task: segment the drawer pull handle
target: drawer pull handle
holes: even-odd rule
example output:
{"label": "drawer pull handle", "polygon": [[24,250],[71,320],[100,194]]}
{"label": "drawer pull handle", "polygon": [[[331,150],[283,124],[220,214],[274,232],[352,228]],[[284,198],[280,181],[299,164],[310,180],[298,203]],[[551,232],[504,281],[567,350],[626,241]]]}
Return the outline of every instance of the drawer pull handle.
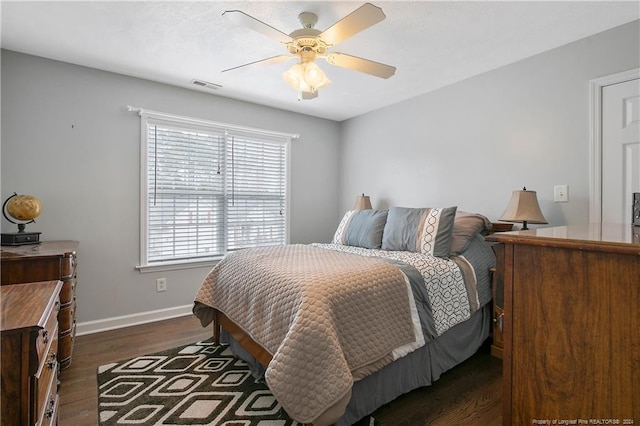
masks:
{"label": "drawer pull handle", "polygon": [[55,397],[53,396],[51,396],[49,400],[49,402],[47,410],[45,411],[45,415],[47,418],[51,418],[53,416],[55,409]]}
{"label": "drawer pull handle", "polygon": [[49,334],[47,330],[43,330],[42,335],[43,333],[43,340],[45,344],[47,344],[49,340]]}
{"label": "drawer pull handle", "polygon": [[504,315],[502,312],[497,318],[493,318],[493,321],[497,326],[501,333],[503,330]]}
{"label": "drawer pull handle", "polygon": [[48,362],[47,361],[47,366],[49,369],[53,369],[56,367],[57,363],[57,357],[56,353],[52,351],[50,354],[50,358]]}

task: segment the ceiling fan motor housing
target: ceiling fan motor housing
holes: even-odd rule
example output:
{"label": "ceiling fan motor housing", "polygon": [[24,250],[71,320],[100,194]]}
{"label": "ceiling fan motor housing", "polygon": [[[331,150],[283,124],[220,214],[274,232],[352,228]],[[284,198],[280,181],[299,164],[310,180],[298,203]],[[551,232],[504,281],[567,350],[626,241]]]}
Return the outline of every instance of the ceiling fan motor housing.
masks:
{"label": "ceiling fan motor housing", "polygon": [[295,30],[288,35],[294,40],[288,43],[287,44],[288,51],[292,54],[299,54],[304,51],[311,51],[323,55],[328,50],[329,46],[319,37],[322,32],[314,28],[315,25],[318,19],[314,13],[308,12],[303,12],[298,15],[298,18],[303,28]]}
{"label": "ceiling fan motor housing", "polygon": [[321,55],[326,53],[329,47],[318,35],[322,32],[312,29],[300,29],[292,32],[290,35],[293,41],[287,44],[288,51],[292,54],[298,54],[303,51],[307,51],[311,50]]}

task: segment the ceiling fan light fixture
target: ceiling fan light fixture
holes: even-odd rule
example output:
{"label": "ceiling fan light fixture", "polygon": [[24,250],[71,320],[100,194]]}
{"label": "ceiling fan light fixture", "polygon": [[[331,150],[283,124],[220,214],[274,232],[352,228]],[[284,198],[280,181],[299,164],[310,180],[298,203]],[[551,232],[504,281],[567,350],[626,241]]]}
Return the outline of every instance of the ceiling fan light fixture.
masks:
{"label": "ceiling fan light fixture", "polygon": [[304,65],[304,81],[311,87],[319,88],[326,84],[327,78],[321,68],[314,62],[309,62]]}
{"label": "ceiling fan light fixture", "polygon": [[305,84],[304,81],[304,72],[302,68],[302,63],[297,63],[282,74],[284,81],[291,87],[296,90],[299,90],[300,87]]}
{"label": "ceiling fan light fixture", "polygon": [[314,61],[308,61],[306,62],[300,62],[292,66],[290,69],[283,73],[283,78],[286,83],[295,90],[299,92],[306,92],[315,93],[321,88],[331,83],[331,82],[326,76],[321,68]]}

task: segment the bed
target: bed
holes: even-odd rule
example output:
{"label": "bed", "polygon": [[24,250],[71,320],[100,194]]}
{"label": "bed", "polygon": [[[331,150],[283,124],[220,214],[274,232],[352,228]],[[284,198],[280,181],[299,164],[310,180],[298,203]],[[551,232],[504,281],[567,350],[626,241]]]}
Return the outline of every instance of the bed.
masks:
{"label": "bed", "polygon": [[490,269],[496,264],[493,252],[482,236],[492,227],[483,215],[457,211],[457,207],[435,208],[413,208],[393,207],[387,210],[352,210],[344,215],[330,244],[296,244],[240,250],[225,257],[207,274],[195,299],[193,311],[204,327],[213,323],[214,340],[228,343],[236,355],[248,362],[255,376],[263,376],[272,393],[291,417],[301,423],[350,425],[400,395],[416,388],[432,384],[441,374],[474,354],[490,334]]}

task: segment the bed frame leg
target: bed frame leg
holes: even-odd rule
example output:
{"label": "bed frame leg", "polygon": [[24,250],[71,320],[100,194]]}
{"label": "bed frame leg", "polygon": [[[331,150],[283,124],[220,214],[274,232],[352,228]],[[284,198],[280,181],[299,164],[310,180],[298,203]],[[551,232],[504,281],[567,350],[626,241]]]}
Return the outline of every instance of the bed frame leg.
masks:
{"label": "bed frame leg", "polygon": [[214,311],[213,326],[213,341],[214,345],[219,345],[220,343],[220,325],[218,317],[218,311],[216,310]]}

